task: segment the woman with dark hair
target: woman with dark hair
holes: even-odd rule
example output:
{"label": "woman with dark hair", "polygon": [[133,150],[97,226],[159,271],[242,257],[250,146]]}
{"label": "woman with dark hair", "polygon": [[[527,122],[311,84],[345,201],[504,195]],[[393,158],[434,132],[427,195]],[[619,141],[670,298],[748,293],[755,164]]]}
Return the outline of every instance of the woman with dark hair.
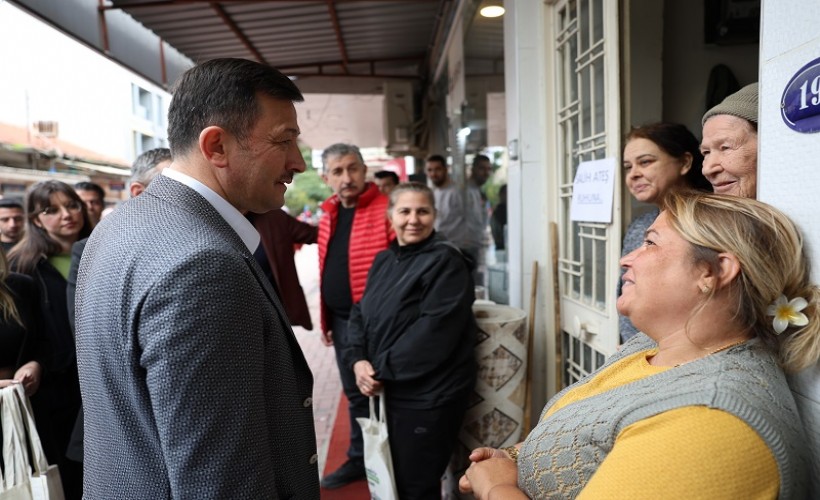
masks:
{"label": "woman with dark hair", "polygon": [[[626,135],[623,156],[624,177],[627,188],[638,201],[655,205],[651,210],[635,219],[627,229],[623,240],[622,255],[627,255],[642,244],[645,232],[659,214],[659,208],[665,198],[670,192],[680,190],[698,190],[708,192],[712,191],[711,185],[702,173],[703,157],[700,152],[700,143],[688,128],[680,124],[659,122],[634,128]],[[623,343],[638,332],[627,317],[619,315],[619,331]],[[617,295],[621,296],[622,280],[618,280]]]}
{"label": "woman with dark hair", "polygon": [[390,195],[388,215],[397,238],[388,248],[377,255],[369,272],[364,297],[351,310],[348,347],[343,354],[343,359],[354,371],[358,388],[364,396],[373,396],[384,390],[388,431],[398,497],[404,500],[440,498],[442,477],[453,449],[476,381],[475,347],[477,328],[472,310],[474,287],[469,263],[459,250],[433,230],[436,213],[433,192],[426,186],[417,182],[397,185]]}
{"label": "woman with dark hair", "polygon": [[26,196],[26,234],[8,255],[13,270],[32,277],[39,292],[44,340],[47,346],[43,354],[43,375],[39,392],[31,399],[39,432],[49,462],[59,466],[67,500],[82,497],[82,465],[66,458],[65,454],[81,404],[74,337],[69,323],[66,291],[67,283],[66,279],[70,265],[70,250],[74,242],[91,234],[85,204],[70,185],[58,181],[44,181],[31,186]]}

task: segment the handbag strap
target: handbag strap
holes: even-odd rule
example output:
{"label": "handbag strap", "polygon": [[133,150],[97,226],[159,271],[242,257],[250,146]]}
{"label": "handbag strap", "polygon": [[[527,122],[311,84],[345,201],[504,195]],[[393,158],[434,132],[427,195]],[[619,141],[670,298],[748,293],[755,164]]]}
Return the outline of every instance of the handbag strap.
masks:
{"label": "handbag strap", "polygon": [[28,437],[28,444],[31,452],[34,469],[37,474],[45,474],[48,469],[48,465],[44,450],[40,439],[29,398],[26,396],[23,384],[15,384],[15,393],[19,403],[20,411]]}
{"label": "handbag strap", "polygon": [[5,470],[5,489],[9,489],[25,482],[29,474],[27,447],[25,441],[24,426],[20,414],[18,401],[15,395],[14,385],[0,390],[0,404],[2,404],[0,419],[2,419],[3,443],[3,459]]}
{"label": "handbag strap", "polygon": [[33,465],[33,472],[38,475],[45,474],[48,469],[48,464],[35,422],[30,402],[26,395],[23,384],[15,384],[4,389],[2,394],[3,408],[3,420],[4,446],[3,455],[5,461],[13,460],[14,465],[12,469],[15,477],[22,473],[26,477],[32,473],[30,464]]}
{"label": "handbag strap", "polygon": [[[377,395],[369,397],[370,420],[374,423],[386,423],[386,407],[384,391],[383,390]],[[377,397],[379,400],[379,412],[378,417],[376,417],[375,408],[375,403],[374,401]]]}
{"label": "handbag strap", "polygon": [[379,423],[386,423],[386,405],[384,391],[382,391],[379,397]]}

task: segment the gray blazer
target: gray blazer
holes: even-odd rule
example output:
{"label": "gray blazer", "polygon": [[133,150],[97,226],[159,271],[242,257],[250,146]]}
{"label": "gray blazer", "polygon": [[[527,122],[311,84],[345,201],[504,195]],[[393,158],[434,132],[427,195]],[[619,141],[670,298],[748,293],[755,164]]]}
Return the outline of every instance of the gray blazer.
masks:
{"label": "gray blazer", "polygon": [[276,295],[239,236],[204,198],[183,184],[159,175],[142,195],[123,204],[96,227],[86,247],[79,270],[76,304],[77,349],[85,416],[84,499],[224,499],[319,498],[316,445],[312,411],[312,375]]}

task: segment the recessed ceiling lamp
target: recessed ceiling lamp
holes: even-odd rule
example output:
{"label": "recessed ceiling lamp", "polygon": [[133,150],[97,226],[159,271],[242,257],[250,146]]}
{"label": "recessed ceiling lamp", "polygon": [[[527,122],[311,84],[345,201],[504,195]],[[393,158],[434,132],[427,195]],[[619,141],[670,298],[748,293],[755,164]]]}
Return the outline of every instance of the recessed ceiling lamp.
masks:
{"label": "recessed ceiling lamp", "polygon": [[505,12],[504,8],[500,2],[488,2],[479,11],[481,16],[489,18],[494,18],[502,16]]}

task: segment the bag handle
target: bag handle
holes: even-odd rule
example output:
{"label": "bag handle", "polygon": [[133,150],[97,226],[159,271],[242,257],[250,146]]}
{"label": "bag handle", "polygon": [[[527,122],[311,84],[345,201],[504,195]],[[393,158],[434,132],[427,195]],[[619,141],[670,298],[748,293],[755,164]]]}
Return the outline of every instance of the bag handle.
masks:
{"label": "bag handle", "polygon": [[29,398],[26,396],[23,384],[15,384],[16,391],[15,392],[19,403],[21,416],[25,424],[25,428],[28,436],[28,442],[31,452],[35,471],[38,475],[47,473],[48,469],[48,465],[44,450],[40,439]]}
{"label": "bag handle", "polygon": [[[383,390],[377,395],[369,397],[369,401],[370,417],[371,422],[376,423],[386,423],[386,406],[384,392]],[[375,405],[374,401],[377,397],[379,400],[379,412],[378,419],[375,415]]]}
{"label": "bag handle", "polygon": [[[18,468],[16,465],[18,460],[15,460],[15,474],[22,472],[28,477],[31,469],[29,463],[33,464],[34,473],[41,475],[46,473],[48,469],[48,464],[35,422],[30,402],[26,395],[23,384],[15,384],[3,390],[3,401],[4,405],[3,420],[4,435],[8,425],[10,432],[10,446],[8,453],[10,457],[16,452],[15,457],[22,459]],[[4,436],[4,462],[6,459],[6,440]],[[31,463],[29,459],[29,452],[31,456]]]}
{"label": "bag handle", "polygon": [[10,489],[25,482],[28,477],[28,455],[25,441],[24,426],[20,414],[18,401],[15,395],[14,385],[0,390],[0,399],[2,415],[3,443],[3,458],[5,469],[5,489]]}

